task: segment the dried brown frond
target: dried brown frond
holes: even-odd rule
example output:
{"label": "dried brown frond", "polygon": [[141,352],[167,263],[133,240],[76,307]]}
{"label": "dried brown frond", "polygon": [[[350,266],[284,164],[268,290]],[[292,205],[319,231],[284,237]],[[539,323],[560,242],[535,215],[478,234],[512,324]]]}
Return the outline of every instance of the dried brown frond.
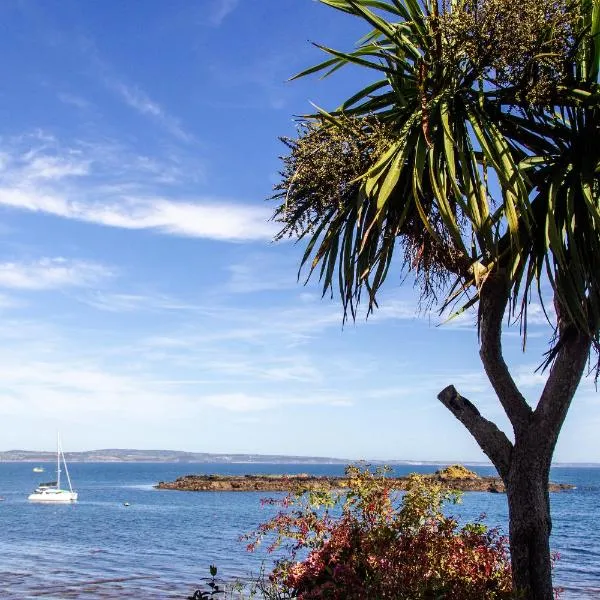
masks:
{"label": "dried brown frond", "polygon": [[420,302],[423,308],[427,310],[438,304],[440,295],[444,295],[448,287],[457,277],[465,280],[468,275],[470,264],[466,261],[463,253],[457,249],[447,233],[439,216],[434,212],[430,212],[430,220],[437,235],[437,239],[431,236],[418,216],[408,220],[400,235],[404,253],[404,266],[406,271],[411,271],[415,279],[415,285],[420,291]]}

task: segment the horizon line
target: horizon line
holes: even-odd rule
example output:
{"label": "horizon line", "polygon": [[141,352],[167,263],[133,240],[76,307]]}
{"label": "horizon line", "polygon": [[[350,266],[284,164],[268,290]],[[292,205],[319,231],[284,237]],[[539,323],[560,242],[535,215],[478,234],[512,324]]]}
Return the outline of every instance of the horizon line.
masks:
{"label": "horizon line", "polygon": [[[183,450],[159,449],[117,448],[98,448],[100,449],[67,451],[64,453],[70,455],[107,452],[130,452],[151,454],[156,453],[192,455],[203,455],[219,457],[229,456],[234,457],[241,457],[248,456],[266,458],[271,457],[310,460],[318,460],[322,462],[332,461],[352,463],[356,462],[385,464],[386,462],[395,463],[420,464],[450,464],[461,463],[494,466],[490,461],[473,459],[452,460],[446,459],[437,460],[433,459],[363,458],[354,458],[327,456],[294,454],[284,454],[252,452],[214,452]],[[56,450],[39,450],[11,449],[0,451],[0,455],[17,453],[40,454],[54,454]],[[552,462],[552,465],[600,465],[600,462],[580,460],[573,461],[564,460]],[[20,460],[3,462],[21,462]],[[236,463],[235,459],[228,462]],[[137,462],[131,460],[122,462]],[[168,460],[159,462],[172,462]],[[140,461],[144,463],[153,461]]]}

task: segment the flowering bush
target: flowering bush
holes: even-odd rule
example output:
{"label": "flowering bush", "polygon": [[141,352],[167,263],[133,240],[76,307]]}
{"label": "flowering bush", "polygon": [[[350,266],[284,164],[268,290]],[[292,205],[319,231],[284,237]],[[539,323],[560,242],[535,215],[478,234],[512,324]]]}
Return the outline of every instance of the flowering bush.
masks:
{"label": "flowering bush", "polygon": [[498,600],[512,598],[510,564],[505,540],[496,529],[489,529],[480,522],[460,526],[455,518],[442,514],[443,503],[458,501],[459,496],[416,475],[411,476],[409,489],[402,497],[391,492],[386,479],[387,469],[368,470],[350,466],[347,470],[349,489],[335,494],[314,492],[287,496],[282,500],[272,500],[268,502],[283,505],[283,510],[248,537],[251,551],[266,537],[272,539],[268,549],[283,548],[286,557],[277,562],[270,579],[280,598],[291,597],[303,600],[362,600],[366,599],[391,600]]}

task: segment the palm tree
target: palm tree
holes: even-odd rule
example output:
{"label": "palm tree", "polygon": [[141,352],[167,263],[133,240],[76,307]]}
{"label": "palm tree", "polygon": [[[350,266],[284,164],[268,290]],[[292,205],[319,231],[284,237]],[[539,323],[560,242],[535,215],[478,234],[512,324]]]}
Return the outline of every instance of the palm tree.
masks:
{"label": "palm tree", "polygon": [[[549,471],[556,440],[591,353],[600,349],[600,0],[319,0],[324,4],[365,21],[371,30],[352,51],[343,52],[319,45],[329,58],[299,75],[323,72],[327,77],[345,65],[357,65],[377,77],[333,111],[321,110],[303,121],[297,138],[284,140],[289,148],[277,193],[276,219],[283,223],[280,237],[294,236],[308,241],[302,264],[321,278],[324,294],[338,287],[346,318],[364,298],[372,311],[379,290],[391,270],[395,251],[401,252],[403,273],[411,273],[421,288],[422,299],[441,311],[477,309],[480,353],[485,372],[514,430],[509,437],[450,385],[437,397],[463,423],[502,476],[507,492],[514,587],[531,600],[553,599],[549,542],[551,527],[548,488]],[[527,308],[532,294],[539,294],[554,330],[550,348],[541,366],[549,374],[539,401],[532,407],[519,390],[503,358],[501,338],[504,315],[520,321],[524,344],[527,336]]]}

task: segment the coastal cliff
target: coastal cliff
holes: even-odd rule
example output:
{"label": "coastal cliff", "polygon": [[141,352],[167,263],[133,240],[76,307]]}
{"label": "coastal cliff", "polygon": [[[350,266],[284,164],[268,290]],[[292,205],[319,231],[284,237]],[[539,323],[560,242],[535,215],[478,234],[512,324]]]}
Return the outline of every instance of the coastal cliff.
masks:
{"label": "coastal cliff", "polygon": [[[329,491],[348,487],[348,479],[343,476],[316,476],[307,474],[289,475],[262,474],[232,475],[200,474],[182,476],[171,482],[158,482],[156,489],[186,491],[249,491],[274,492]],[[460,465],[454,465],[424,476],[433,483],[440,483],[453,490],[501,493],[505,491],[503,481],[498,477],[482,477]],[[402,491],[406,489],[409,477],[387,477],[386,479],[393,489]],[[573,485],[549,483],[549,491],[553,492],[574,489]]]}

